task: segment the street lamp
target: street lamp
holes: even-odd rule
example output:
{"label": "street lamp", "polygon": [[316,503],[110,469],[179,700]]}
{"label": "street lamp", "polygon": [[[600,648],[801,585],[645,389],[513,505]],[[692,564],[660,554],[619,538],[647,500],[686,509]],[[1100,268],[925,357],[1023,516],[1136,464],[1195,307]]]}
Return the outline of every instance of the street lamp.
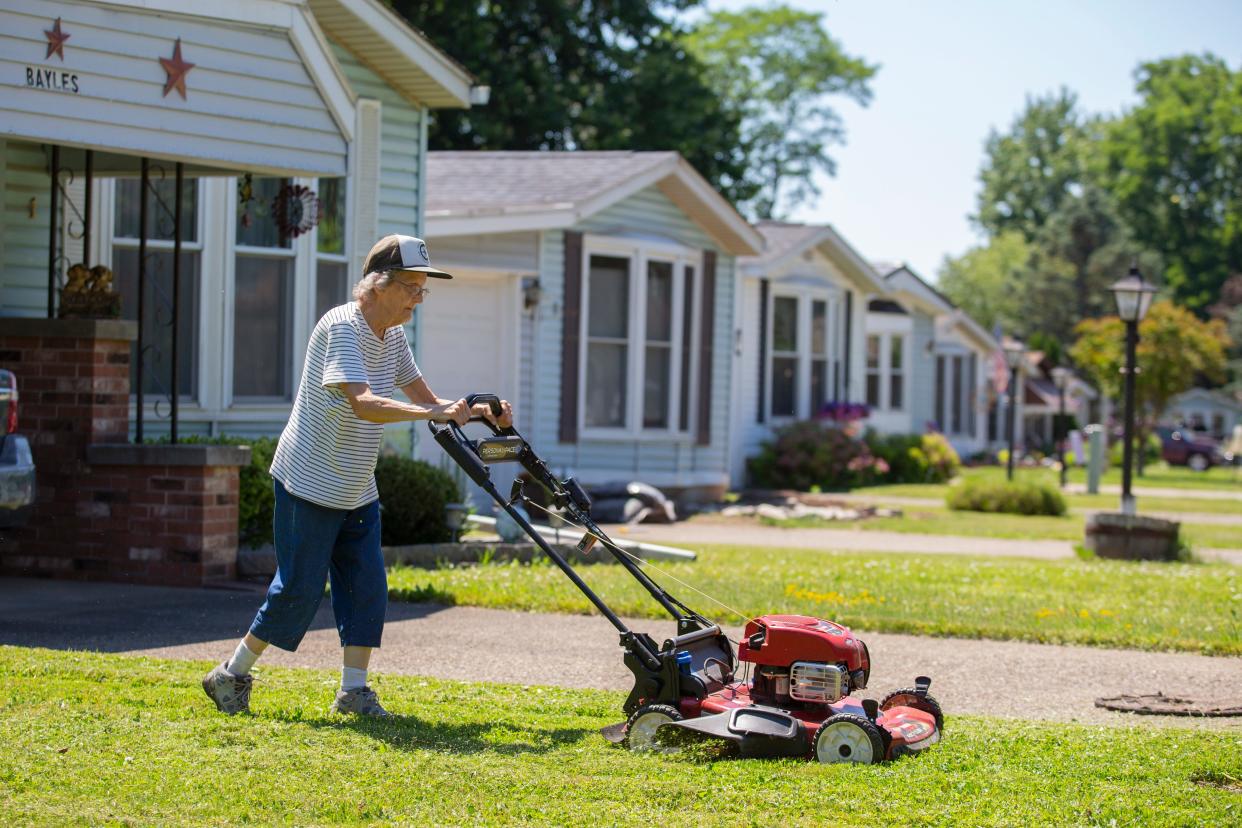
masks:
{"label": "street lamp", "polygon": [[1133,515],[1135,511],[1134,499],[1131,490],[1131,478],[1135,408],[1134,391],[1136,368],[1136,348],[1138,340],[1138,324],[1146,316],[1156,288],[1145,281],[1136,264],[1130,267],[1128,275],[1110,287],[1115,296],[1119,316],[1126,324],[1126,352],[1124,374],[1124,408],[1122,514]]}
{"label": "street lamp", "polygon": [[1065,488],[1067,481],[1067,471],[1064,446],[1066,435],[1065,429],[1066,423],[1066,408],[1065,395],[1070,377],[1070,370],[1064,367],[1059,366],[1052,369],[1052,379],[1058,390],[1059,402],[1059,414],[1057,425],[1053,430],[1053,435],[1058,447],[1058,455],[1061,468],[1060,475],[1061,488]]}
{"label": "street lamp", "polygon": [[1025,346],[1021,341],[1014,339],[1007,339],[1004,343],[1004,349],[1006,362],[1010,370],[1008,407],[1007,416],[1009,436],[1009,447],[1007,463],[1007,479],[1012,482],[1014,473],[1016,428],[1016,392],[1017,380],[1025,353]]}

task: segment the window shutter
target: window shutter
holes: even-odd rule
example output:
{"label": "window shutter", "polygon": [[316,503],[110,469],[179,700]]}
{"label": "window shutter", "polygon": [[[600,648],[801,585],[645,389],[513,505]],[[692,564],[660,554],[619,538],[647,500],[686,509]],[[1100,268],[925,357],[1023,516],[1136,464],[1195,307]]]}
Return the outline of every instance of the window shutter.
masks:
{"label": "window shutter", "polygon": [[582,288],[582,263],[583,237],[581,232],[565,231],[564,236],[564,260],[563,264],[564,284],[562,344],[562,368],[559,439],[563,443],[576,443],[578,439],[579,362]]}
{"label": "window shutter", "polygon": [[756,422],[761,423],[765,422],[765,408],[767,353],[767,328],[769,289],[769,279],[760,279],[759,288],[760,292],[759,305],[759,331],[757,411]]}
{"label": "window shutter", "polygon": [[851,386],[852,353],[853,301],[853,291],[846,291],[845,297],[844,344],[844,393],[846,401],[849,401],[852,395]]}
{"label": "window shutter", "polygon": [[362,269],[366,256],[379,237],[380,142],[382,109],[380,101],[367,98],[359,98],[357,102],[355,135],[353,145],[353,171],[354,208],[352,216],[354,230],[352,255],[354,263],[349,278],[350,283],[364,275]]}
{"label": "window shutter", "polygon": [[713,350],[715,319],[716,252],[707,249],[703,257],[702,286],[702,321],[700,337],[699,382],[697,445],[709,445],[711,441]]}

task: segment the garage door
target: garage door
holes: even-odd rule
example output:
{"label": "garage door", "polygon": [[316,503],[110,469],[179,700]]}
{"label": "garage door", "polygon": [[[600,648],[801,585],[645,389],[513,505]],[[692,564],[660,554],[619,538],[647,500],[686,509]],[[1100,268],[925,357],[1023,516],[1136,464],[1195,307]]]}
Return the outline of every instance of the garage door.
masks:
{"label": "garage door", "polygon": [[[418,363],[431,389],[442,398],[459,398],[471,393],[493,392],[516,404],[519,387],[519,314],[516,277],[510,275],[452,272],[455,277],[452,281],[428,280],[432,293],[424,302],[422,310],[422,331]],[[416,427],[419,457],[438,465],[444,452],[430,438],[424,425]]]}

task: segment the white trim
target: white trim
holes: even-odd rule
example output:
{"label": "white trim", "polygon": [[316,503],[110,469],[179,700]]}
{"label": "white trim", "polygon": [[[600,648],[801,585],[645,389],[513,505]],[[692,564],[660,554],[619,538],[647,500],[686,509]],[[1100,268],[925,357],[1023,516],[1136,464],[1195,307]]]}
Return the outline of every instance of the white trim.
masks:
{"label": "white trim", "polygon": [[308,9],[302,6],[293,13],[289,30],[290,41],[303,62],[303,66],[322,97],[331,116],[348,144],[353,140],[356,95],[335,58],[325,36]]}
{"label": "white trim", "polygon": [[332,33],[367,63],[368,55],[386,47],[408,61],[411,68],[424,75],[437,86],[445,100],[426,101],[437,106],[468,109],[471,105],[470,92],[474,79],[468,72],[457,65],[399,16],[375,0],[310,0],[311,8],[330,2],[348,13],[372,30],[365,48],[359,53],[358,48],[364,44],[353,43],[341,32]]}

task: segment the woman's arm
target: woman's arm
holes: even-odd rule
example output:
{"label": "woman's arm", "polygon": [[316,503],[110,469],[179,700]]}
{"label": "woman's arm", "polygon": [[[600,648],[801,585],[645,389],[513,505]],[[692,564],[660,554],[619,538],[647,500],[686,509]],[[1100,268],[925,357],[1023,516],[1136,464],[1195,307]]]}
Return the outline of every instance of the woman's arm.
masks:
{"label": "woman's arm", "polygon": [[[453,421],[465,426],[472,414],[463,400],[441,400],[432,395],[420,378],[402,389],[413,402],[407,403],[374,394],[367,383],[342,383],[336,386],[345,394],[355,415],[366,421],[378,423],[392,423],[419,420]],[[421,383],[426,391],[426,395],[413,396],[409,389]]]}

